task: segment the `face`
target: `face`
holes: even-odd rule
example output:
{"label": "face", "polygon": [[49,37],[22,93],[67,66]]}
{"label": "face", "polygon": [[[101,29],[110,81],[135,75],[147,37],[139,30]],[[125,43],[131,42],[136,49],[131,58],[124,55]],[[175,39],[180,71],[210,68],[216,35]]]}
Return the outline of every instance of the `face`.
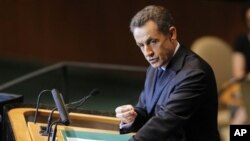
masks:
{"label": "face", "polygon": [[137,45],[138,45],[146,59],[150,64],[151,66],[155,68],[160,67],[170,61],[171,57],[172,57],[176,47],[177,43],[176,37],[177,37],[176,31],[175,27],[170,27],[169,30],[169,34],[166,35],[159,31],[156,23],[152,21],[147,21],[144,26],[140,27],[136,27],[133,32],[134,37]]}

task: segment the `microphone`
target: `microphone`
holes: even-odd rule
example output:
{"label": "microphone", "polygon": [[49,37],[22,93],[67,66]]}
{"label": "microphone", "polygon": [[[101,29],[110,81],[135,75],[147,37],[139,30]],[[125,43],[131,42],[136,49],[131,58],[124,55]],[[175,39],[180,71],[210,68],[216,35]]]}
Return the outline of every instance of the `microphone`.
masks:
{"label": "microphone", "polygon": [[80,107],[86,100],[93,96],[95,96],[99,94],[100,94],[100,90],[97,88],[96,88],[92,90],[88,95],[77,101],[69,103],[70,104],[66,104],[66,106],[69,108],[72,104],[72,106],[75,105],[71,110],[71,111],[76,109]]}
{"label": "microphone", "polygon": [[61,121],[64,125],[68,126],[70,123],[68,112],[65,106],[65,104],[61,93],[59,93],[56,89],[52,89],[52,91],[51,92],[57,108],[59,112]]}
{"label": "microphone", "polygon": [[[95,96],[99,94],[100,94],[100,90],[97,88],[96,88],[92,90],[88,95],[84,97],[79,100],[66,104],[65,106],[68,110],[68,113],[71,113],[69,112],[78,108],[88,99],[93,96]],[[45,126],[41,126],[40,133],[41,135],[45,136],[49,135],[49,128],[51,125],[52,120],[52,116],[55,110],[57,110],[57,107],[53,108],[48,118],[47,123],[47,127]],[[69,109],[71,107],[73,108]],[[73,107],[71,106],[75,106]]]}

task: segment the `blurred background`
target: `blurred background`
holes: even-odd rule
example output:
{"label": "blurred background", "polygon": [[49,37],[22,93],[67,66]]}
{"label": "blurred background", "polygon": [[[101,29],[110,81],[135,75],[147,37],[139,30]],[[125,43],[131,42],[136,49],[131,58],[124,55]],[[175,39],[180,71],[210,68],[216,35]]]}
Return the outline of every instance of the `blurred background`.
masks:
{"label": "blurred background", "polygon": [[[232,62],[231,57],[236,37],[246,31],[244,10],[247,0],[190,0],[186,1],[178,0],[66,0],[0,0],[0,90],[4,93],[20,94],[24,96],[24,103],[35,103],[38,93],[44,89],[48,89],[57,88],[64,93],[66,102],[70,102],[76,100],[89,93],[93,88],[97,87],[101,88],[102,95],[85,104],[84,109],[114,112],[115,107],[122,104],[135,103],[143,86],[145,70],[148,65],[135,43],[132,35],[129,30],[129,23],[133,15],[147,5],[154,4],[164,6],[169,9],[175,19],[178,35],[178,41],[187,47],[192,49],[207,60],[215,71],[218,84],[218,90],[220,94],[225,92],[231,85],[232,72]],[[220,103],[219,118],[219,124],[224,141],[228,140],[228,126],[231,121],[233,112],[230,104],[222,100]],[[46,71],[50,67],[57,63],[66,61],[81,63],[76,65],[69,63],[57,66],[53,71]],[[199,46],[212,46],[216,49],[209,48],[204,55]],[[229,94],[241,93],[238,89]],[[45,68],[46,73],[38,71]],[[47,100],[52,99],[47,96]],[[45,100],[43,102],[51,103]]]}
{"label": "blurred background", "polygon": [[132,35],[129,30],[129,26],[130,20],[135,13],[147,5],[153,4],[162,5],[169,9],[175,19],[178,32],[178,40],[189,48],[196,38],[207,35],[211,35],[219,37],[230,44],[232,44],[236,36],[244,30],[244,25],[242,19],[242,8],[245,1],[233,0],[190,0],[186,1],[176,0],[87,0],[44,0],[40,1],[28,0],[0,0],[0,54],[1,58],[26,62],[37,64],[49,64],[61,61],[74,61],[119,64],[138,66],[146,66],[148,65],[134,42]]}

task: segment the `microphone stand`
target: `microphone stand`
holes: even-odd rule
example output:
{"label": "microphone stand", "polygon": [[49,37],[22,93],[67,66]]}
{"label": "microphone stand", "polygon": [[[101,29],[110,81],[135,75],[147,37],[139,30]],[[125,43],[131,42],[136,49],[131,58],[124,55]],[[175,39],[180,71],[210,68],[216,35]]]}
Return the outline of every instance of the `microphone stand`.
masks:
{"label": "microphone stand", "polygon": [[36,110],[34,118],[34,121],[32,122],[36,123],[37,116],[40,102],[40,98],[43,93],[44,95],[44,92],[49,92],[52,90],[44,90],[39,93],[36,105]]}
{"label": "microphone stand", "polygon": [[50,133],[49,129],[52,121],[54,111],[58,109],[56,108],[57,107],[53,108],[48,118],[47,122],[47,126],[40,126],[40,131],[39,132],[42,136],[46,136],[50,134]]}
{"label": "microphone stand", "polygon": [[55,140],[56,133],[54,132],[57,132],[57,124],[62,123],[60,120],[56,120],[58,121],[54,121],[49,127],[49,132],[47,141],[50,141],[50,138],[51,134],[50,133],[53,125],[55,124],[55,129],[54,129],[52,141],[56,141]]}
{"label": "microphone stand", "polygon": [[57,127],[57,125],[61,122],[57,122],[55,125],[55,126],[52,136],[52,141],[56,141]]}

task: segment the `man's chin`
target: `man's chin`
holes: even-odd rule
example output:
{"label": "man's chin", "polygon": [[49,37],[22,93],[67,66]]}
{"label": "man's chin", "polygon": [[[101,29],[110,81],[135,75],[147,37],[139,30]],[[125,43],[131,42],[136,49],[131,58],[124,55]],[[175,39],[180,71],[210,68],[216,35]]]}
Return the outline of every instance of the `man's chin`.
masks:
{"label": "man's chin", "polygon": [[158,68],[162,66],[158,63],[153,63],[151,64],[150,62],[150,65],[154,68]]}

